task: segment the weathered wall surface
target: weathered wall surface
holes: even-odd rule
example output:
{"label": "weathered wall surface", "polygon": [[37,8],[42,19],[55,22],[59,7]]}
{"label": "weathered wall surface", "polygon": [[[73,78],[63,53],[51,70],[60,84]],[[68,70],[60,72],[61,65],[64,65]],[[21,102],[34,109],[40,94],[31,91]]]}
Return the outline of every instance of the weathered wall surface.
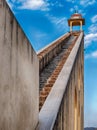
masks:
{"label": "weathered wall surface", "polygon": [[39,63],[36,54],[30,44],[25,35],[19,26],[5,1],[6,0],[0,0],[0,130],[34,130],[38,122],[38,109],[39,103],[38,99],[39,87]]}

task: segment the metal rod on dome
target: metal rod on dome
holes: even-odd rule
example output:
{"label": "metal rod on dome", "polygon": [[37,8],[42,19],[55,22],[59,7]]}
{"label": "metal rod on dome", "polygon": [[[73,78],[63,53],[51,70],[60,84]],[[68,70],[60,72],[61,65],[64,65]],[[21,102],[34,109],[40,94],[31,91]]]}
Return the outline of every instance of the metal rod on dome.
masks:
{"label": "metal rod on dome", "polygon": [[75,12],[77,15],[78,11],[78,7],[77,6],[73,7],[75,8]]}
{"label": "metal rod on dome", "polygon": [[76,8],[75,10],[75,14],[78,14],[78,10]]}

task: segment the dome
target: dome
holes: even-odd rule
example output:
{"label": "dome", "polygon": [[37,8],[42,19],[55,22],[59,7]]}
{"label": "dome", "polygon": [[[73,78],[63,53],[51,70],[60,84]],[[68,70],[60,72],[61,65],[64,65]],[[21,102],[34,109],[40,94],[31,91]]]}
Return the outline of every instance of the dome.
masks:
{"label": "dome", "polygon": [[82,19],[82,15],[78,13],[74,13],[71,17],[71,19]]}

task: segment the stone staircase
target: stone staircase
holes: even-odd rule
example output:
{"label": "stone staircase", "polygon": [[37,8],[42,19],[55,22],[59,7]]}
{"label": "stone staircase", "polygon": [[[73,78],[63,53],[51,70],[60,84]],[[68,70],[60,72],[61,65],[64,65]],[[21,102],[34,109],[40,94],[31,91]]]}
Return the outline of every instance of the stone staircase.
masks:
{"label": "stone staircase", "polygon": [[[60,72],[63,67],[63,66],[66,61],[66,60],[68,57],[78,37],[79,36],[74,35],[71,35],[67,41],[64,41],[59,52],[57,54],[45,67],[41,72],[40,70],[40,89],[39,104],[39,110],[41,109],[47,97],[55,82]],[[40,56],[41,52],[40,54],[37,55]]]}

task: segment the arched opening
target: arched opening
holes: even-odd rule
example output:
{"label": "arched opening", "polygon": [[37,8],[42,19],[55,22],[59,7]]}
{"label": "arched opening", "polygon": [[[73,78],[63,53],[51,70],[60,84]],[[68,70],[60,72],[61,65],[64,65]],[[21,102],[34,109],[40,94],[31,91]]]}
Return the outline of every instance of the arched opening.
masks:
{"label": "arched opening", "polygon": [[75,88],[75,102],[74,115],[74,130],[77,130],[77,93]]}
{"label": "arched opening", "polygon": [[71,21],[70,24],[70,31],[71,33],[74,29],[74,31],[80,31],[78,30],[82,31],[82,21]]}

